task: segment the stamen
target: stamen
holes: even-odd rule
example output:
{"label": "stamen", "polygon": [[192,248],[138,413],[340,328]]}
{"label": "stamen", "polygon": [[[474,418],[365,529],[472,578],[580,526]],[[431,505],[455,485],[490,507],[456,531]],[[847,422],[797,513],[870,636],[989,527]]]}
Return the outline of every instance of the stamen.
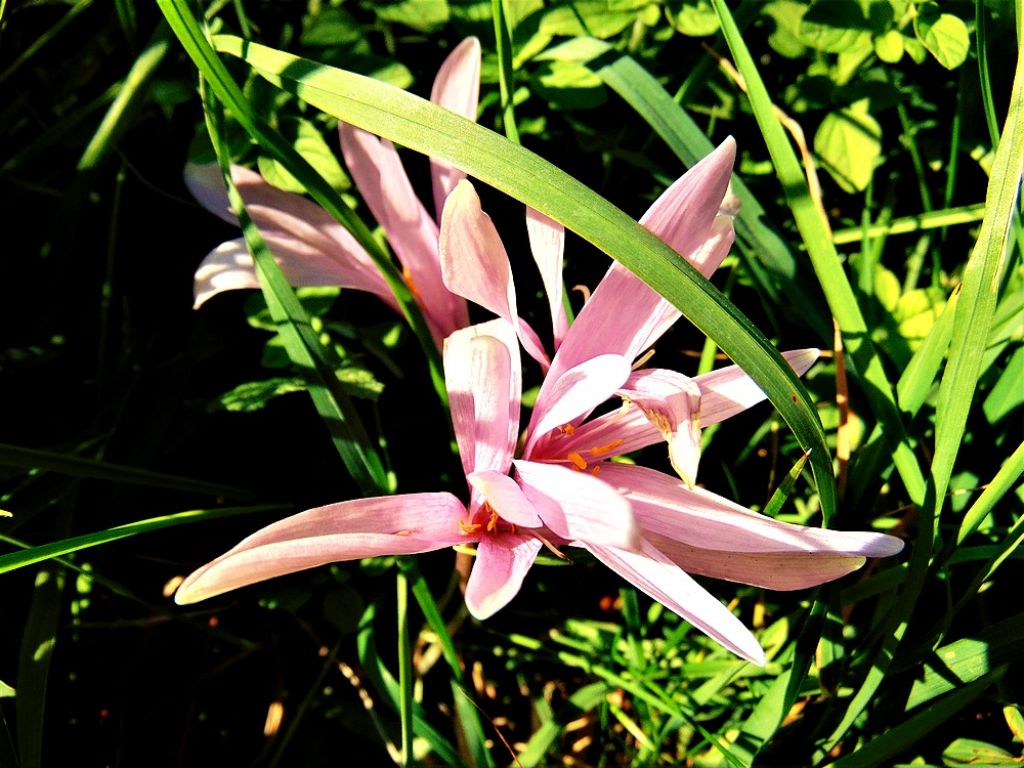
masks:
{"label": "stamen", "polygon": [[572,290],[579,291],[583,296],[584,304],[590,300],[591,293],[590,289],[586,285],[579,284],[572,286]]}
{"label": "stamen", "polygon": [[586,469],[588,465],[587,461],[577,452],[571,450],[567,455],[568,460],[572,462],[576,467],[577,469],[582,470]]}
{"label": "stamen", "polygon": [[559,431],[563,434],[571,437],[575,432],[575,428],[572,424],[568,424],[568,423],[559,427]]}
{"label": "stamen", "polygon": [[408,267],[403,266],[402,273],[403,280],[406,284],[414,298],[421,304],[423,300],[420,291],[419,291]]}
{"label": "stamen", "polygon": [[597,465],[592,468],[591,473],[595,477],[599,474],[600,470],[600,465]]}
{"label": "stamen", "polygon": [[624,443],[624,439],[618,438],[604,445],[591,448],[589,452],[593,455],[599,455],[610,452],[619,446]]}
{"label": "stamen", "polygon": [[496,511],[495,512],[492,508],[491,512],[490,517],[486,526],[486,530],[489,532],[494,532],[497,528],[499,517]]}
{"label": "stamen", "polygon": [[632,364],[631,369],[634,371],[640,368],[648,362],[655,354],[654,348],[650,349],[640,357]]}
{"label": "stamen", "polygon": [[459,521],[460,532],[464,535],[469,535],[478,531],[482,526],[480,523],[471,523],[464,521]]}

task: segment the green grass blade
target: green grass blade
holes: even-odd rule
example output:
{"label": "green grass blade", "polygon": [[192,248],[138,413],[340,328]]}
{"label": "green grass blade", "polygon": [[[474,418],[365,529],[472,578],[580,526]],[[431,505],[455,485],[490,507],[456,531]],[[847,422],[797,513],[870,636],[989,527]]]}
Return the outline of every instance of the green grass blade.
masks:
{"label": "green grass blade", "polygon": [[0,555],[0,574],[48,560],[55,557],[161,529],[237,515],[284,509],[289,508],[281,505],[258,505],[256,506],[228,507],[211,509],[197,509],[138,521],[96,532],[64,539],[17,552]]}
{"label": "green grass blade", "polygon": [[238,122],[269,156],[281,163],[301,183],[313,199],[349,231],[369,255],[392,291],[403,314],[419,341],[427,359],[434,388],[443,404],[448,404],[440,356],[421,311],[386,250],[381,247],[363,222],[344,202],[336,190],[275,130],[256,116],[246,98],[214,51],[198,23],[183,0],[157,0],[158,5],[179,40],[216,96]]}
{"label": "green grass blade", "polygon": [[908,439],[887,374],[869,337],[868,329],[827,228],[811,196],[799,162],[773,109],[773,105],[751,55],[724,0],[712,0],[725,37],[738,69],[745,79],[751,105],[765,140],[779,179],[829,306],[844,336],[844,347],[858,374],[875,416],[882,424],[898,471],[910,498],[916,504],[923,503],[925,495],[925,480]]}
{"label": "green grass blade", "polygon": [[770,517],[777,517],[782,508],[792,491],[810,456],[806,452],[796,462],[773,493],[762,513]]}
{"label": "green grass blade", "polygon": [[57,452],[0,444],[0,466],[17,467],[27,469],[38,469],[75,477],[88,478],[123,484],[130,484],[246,500],[253,500],[257,496],[251,491],[152,471],[130,466],[88,459]]}
{"label": "green grass blade", "polygon": [[833,233],[833,242],[837,245],[859,242],[865,239],[884,237],[977,222],[983,219],[985,211],[985,203],[976,204],[927,212],[912,216],[901,217],[886,223],[838,230]]}
{"label": "green grass blade", "polygon": [[127,119],[148,93],[148,86],[170,47],[170,30],[165,22],[160,22],[147,45],[141,52],[122,83],[114,100],[108,109],[78,162],[77,170],[88,171],[97,167],[112,151],[120,134],[127,125]]}
{"label": "green grass blade", "polygon": [[[602,53],[586,63],[604,83],[626,101],[651,127],[685,166],[691,166],[713,149],[713,145],[697,124],[650,73],[630,56],[618,52],[602,41],[590,40],[589,45]],[[813,304],[812,292],[800,275],[796,261],[786,242],[775,229],[768,225],[766,212],[743,181],[734,174],[731,187],[742,203],[735,224],[738,241],[753,275],[767,295],[779,302],[786,302],[793,306],[804,307]],[[831,338],[831,323],[814,313],[801,314],[822,338]]]}
{"label": "green grass blade", "polygon": [[500,104],[502,119],[502,125],[509,140],[515,143],[520,143],[517,125],[515,120],[513,99],[514,93],[514,71],[512,61],[512,46],[505,5],[506,0],[492,0],[491,6],[495,35],[499,82]]}
{"label": "green grass blade", "polygon": [[415,558],[399,558],[399,566],[410,581],[411,589],[428,624],[436,637],[451,672],[452,693],[463,737],[474,765],[493,768],[494,763],[486,744],[486,737],[478,710],[469,692],[465,689],[462,665],[451,636],[427,583],[419,569]]}
{"label": "green grass blade", "polygon": [[1004,673],[1005,668],[999,668],[988,675],[953,692],[934,703],[925,710],[889,730],[851,754],[830,764],[830,768],[869,768],[888,764],[892,758],[908,750],[922,738],[953,717],[979,697],[997,679]]}
{"label": "green grass blade", "polygon": [[417,151],[446,160],[471,175],[555,219],[620,262],[661,293],[712,339],[760,385],[795,433],[804,450],[813,449],[811,461],[825,516],[830,517],[836,505],[835,485],[821,424],[804,388],[770,343],[735,306],[672,250],[626,214],[538,156],[484,128],[413,95],[374,80],[232,37],[220,36],[213,41],[220,50],[243,59],[268,80],[324,112]]}
{"label": "green grass blade", "polygon": [[350,474],[365,495],[385,493],[389,490],[389,481],[379,454],[373,446],[350,397],[335,374],[338,362],[321,342],[306,313],[248,213],[244,202],[231,177],[229,149],[222,140],[219,102],[203,89],[207,106],[207,126],[220,163],[231,205],[239,221],[248,250],[252,256],[259,282],[271,316],[277,325],[290,359],[301,371],[316,409],[327,427],[336,448]]}
{"label": "green grass blade", "polygon": [[989,181],[986,199],[986,212],[976,246],[965,268],[953,321],[953,331],[948,360],[941,381],[936,409],[936,432],[931,474],[937,487],[937,505],[942,503],[961,442],[980,373],[998,298],[999,282],[1008,254],[1008,236],[1015,212],[1015,206],[1024,167],[1024,51],[1018,55],[1010,106],[1003,134],[999,142]]}
{"label": "green grass blade", "polygon": [[1022,442],[1013,453],[1002,465],[992,480],[964,516],[957,537],[957,544],[961,543],[976,530],[991,513],[993,508],[1003,497],[1007,493],[1011,491],[1018,480],[1024,472],[1024,442]]}
{"label": "green grass blade", "polygon": [[63,569],[54,566],[41,568],[36,576],[30,611],[23,631],[18,666],[16,709],[16,734],[21,768],[41,768],[44,743],[44,727],[48,676],[57,640],[57,632],[63,605],[62,599],[65,581]]}
{"label": "green grass blade", "polygon": [[408,617],[408,601],[409,591],[408,580],[400,569],[396,576],[398,645],[397,646],[399,673],[399,709],[401,740],[400,744],[401,764],[409,767],[414,761],[412,748],[413,738],[412,708],[413,702],[413,684],[412,651],[409,634]]}

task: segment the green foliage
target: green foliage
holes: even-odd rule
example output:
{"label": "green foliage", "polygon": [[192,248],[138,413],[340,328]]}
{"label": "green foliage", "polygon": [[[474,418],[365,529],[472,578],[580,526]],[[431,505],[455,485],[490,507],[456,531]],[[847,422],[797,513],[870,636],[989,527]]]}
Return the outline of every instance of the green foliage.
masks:
{"label": "green foliage", "polygon": [[[1019,44],[1012,4],[884,0],[725,2],[718,0],[568,0],[209,3],[206,29],[185,24],[191,3],[161,0],[174,29],[131,2],[0,4],[3,37],[0,183],[11,228],[0,362],[5,387],[0,469],[0,614],[13,628],[0,641],[0,765],[70,764],[95,747],[107,763],[142,764],[160,750],[185,763],[293,765],[384,764],[406,753],[423,765],[837,765],[1019,765],[1024,741],[1021,701],[1024,433],[1024,274],[1019,195],[1021,85],[1010,89]],[[906,556],[873,562],[833,587],[779,594],[722,582],[708,585],[756,634],[769,655],[764,670],[742,662],[581,555],[574,564],[544,554],[516,602],[484,624],[466,618],[452,553],[334,565],[254,587],[185,612],[168,601],[177,579],[276,517],[379,489],[464,491],[446,420],[427,378],[442,392],[438,353],[341,160],[334,123],[343,116],[395,139],[417,189],[426,192],[424,152],[449,153],[487,187],[483,202],[510,246],[522,313],[545,340],[546,312],[521,233],[522,200],[556,214],[584,237],[568,239],[566,284],[593,286],[609,264],[595,242],[675,300],[712,340],[682,326],[660,343],[654,364],[690,373],[726,363],[718,346],[756,369],[797,434],[767,407],[704,430],[702,483],[781,520],[889,531],[907,540]],[[186,201],[179,174],[203,103],[196,94],[197,69],[225,110],[219,150],[282,189],[309,196],[351,231],[395,287],[403,318],[351,290],[288,288],[250,227],[267,294],[219,297],[195,314],[188,307],[192,270],[216,242],[238,235]],[[712,288],[667,264],[664,250],[627,221],[728,133],[739,141],[737,244]],[[479,36],[485,55],[478,130],[349,71],[425,97],[441,58],[468,33]],[[832,349],[796,389],[766,345]],[[774,107],[802,130],[821,185],[815,188]],[[333,445],[370,457],[362,488],[338,461]],[[510,48],[499,58],[491,13],[502,8]],[[259,735],[271,702],[284,706],[281,730]],[[749,96],[701,45],[736,64]],[[489,131],[523,137],[519,149]],[[659,447],[636,460],[664,461]],[[833,317],[845,346],[834,349]]]}

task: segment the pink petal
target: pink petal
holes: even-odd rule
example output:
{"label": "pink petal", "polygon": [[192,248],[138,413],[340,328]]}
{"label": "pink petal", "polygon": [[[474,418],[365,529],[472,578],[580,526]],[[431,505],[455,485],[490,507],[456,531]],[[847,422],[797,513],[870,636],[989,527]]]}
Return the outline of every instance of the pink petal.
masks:
{"label": "pink petal", "polygon": [[662,434],[640,409],[625,402],[621,407],[574,427],[572,432],[553,431],[542,437],[531,447],[528,458],[537,461],[568,461],[568,452],[578,453],[592,463],[622,455],[663,441]]}
{"label": "pink petal", "polygon": [[521,392],[521,373],[517,342],[510,326],[504,320],[496,320],[457,331],[445,340],[443,358],[452,418],[465,474],[481,470],[508,471],[518,435],[519,411]]}
{"label": "pink petal", "polygon": [[527,230],[533,256],[540,272],[544,288],[548,299],[552,322],[555,350],[557,350],[568,329],[567,317],[563,303],[563,285],[562,272],[564,248],[564,226],[532,208],[527,208],[526,215]]}
{"label": "pink petal", "polygon": [[518,318],[515,291],[509,259],[499,235],[490,217],[482,210],[479,198],[471,182],[463,179],[447,197],[442,216],[439,243],[441,269],[445,285],[452,292],[486,308],[515,327],[526,351],[546,368],[549,362],[535,333]]}
{"label": "pink petal", "polygon": [[196,570],[179,587],[174,599],[180,604],[193,603],[237,588],[332,562],[382,555],[411,554],[441,549],[466,540],[458,524],[466,518],[466,510],[460,501],[449,493],[421,493],[353,500],[309,510],[278,521],[251,535],[225,554]]}
{"label": "pink petal", "polygon": [[415,194],[393,144],[345,123],[339,123],[339,133],[345,162],[368,207],[384,230],[398,258],[407,272],[411,288],[423,307],[434,336],[439,339],[468,324],[468,313],[464,301],[447,290],[442,282],[438,252],[438,231],[437,226]]}
{"label": "pink petal", "polygon": [[[751,378],[738,366],[733,365],[696,377],[695,381],[701,389],[701,410],[700,419],[703,426],[722,421],[764,400],[766,395]],[[799,349],[782,353],[783,358],[788,362],[798,376],[802,376],[819,357],[820,351],[816,349]]]}
{"label": "pink petal", "polygon": [[608,399],[626,380],[630,374],[629,361],[618,355],[599,355],[567,371],[556,380],[552,380],[550,374],[544,381],[531,418],[524,455],[530,458],[533,445],[542,437],[553,430],[591,412],[596,407]]}
{"label": "pink petal", "polygon": [[[621,265],[614,263],[569,330],[552,364],[551,372],[556,378],[562,372],[601,352],[622,354],[632,360],[655,341],[678,318],[678,311],[655,291]],[[719,212],[727,189],[735,154],[735,142],[729,138],[672,185],[652,206],[640,221],[688,260],[698,259],[698,266],[716,268],[731,243],[731,217]]]}
{"label": "pink petal", "polygon": [[543,524],[532,504],[515,481],[507,475],[493,470],[484,470],[471,473],[466,477],[470,485],[479,495],[482,501],[490,505],[502,520],[517,526],[533,528],[541,527]]}
{"label": "pink petal", "polygon": [[220,167],[217,163],[186,163],[183,174],[183,179],[186,187],[199,204],[210,212],[227,222],[233,224],[237,224],[237,219],[233,213]]}
{"label": "pink petal", "polygon": [[[391,291],[370,258],[349,232],[318,206],[301,196],[279,190],[266,183],[258,174],[239,166],[232,166],[233,179],[246,204],[248,212],[290,283],[299,286],[338,286],[375,293],[394,308],[398,308]],[[195,289],[196,307],[223,290],[259,287],[254,275],[246,276],[254,268],[241,240],[220,247],[207,256],[196,275]],[[238,222],[228,209],[225,188],[217,167],[189,165],[186,171],[186,182],[193,193],[206,207],[232,223]]]}
{"label": "pink petal", "polygon": [[502,534],[481,537],[478,545],[476,559],[466,588],[465,599],[468,610],[476,618],[480,620],[488,618],[510,602],[520,590],[524,577],[534,561],[542,543],[536,538],[511,534]]}
{"label": "pink petal", "polygon": [[515,464],[517,481],[547,527],[565,540],[627,548],[637,547],[637,528],[629,503],[608,484],[584,471],[573,471],[565,466],[516,460]]}
{"label": "pink petal", "polygon": [[[437,73],[431,92],[431,101],[452,111],[472,121],[476,120],[478,104],[481,56],[479,40],[471,36],[460,43],[447,57]],[[432,158],[430,162],[434,200],[437,219],[440,219],[445,200],[455,186],[466,174],[443,161]]]}
{"label": "pink petal", "polygon": [[729,610],[656,549],[645,542],[642,554],[605,547],[587,546],[595,557],[646,594],[675,612],[726,648],[742,658],[764,667],[765,659],[763,650],[754,636]]}
{"label": "pink petal", "polygon": [[[659,535],[699,549],[738,554],[813,554],[838,555],[856,558],[890,556],[902,550],[903,542],[891,535],[869,532],[849,532],[807,527],[779,521],[754,512],[701,488],[689,488],[678,479],[641,466],[606,463],[601,469],[601,478],[628,499],[644,534]],[[807,566],[813,568],[813,558],[807,558]]]}
{"label": "pink petal", "polygon": [[698,386],[692,379],[674,371],[662,369],[645,369],[632,372],[628,381],[617,393],[638,407],[668,443],[670,460],[675,471],[690,485],[694,485],[700,457],[700,430],[701,394]]}

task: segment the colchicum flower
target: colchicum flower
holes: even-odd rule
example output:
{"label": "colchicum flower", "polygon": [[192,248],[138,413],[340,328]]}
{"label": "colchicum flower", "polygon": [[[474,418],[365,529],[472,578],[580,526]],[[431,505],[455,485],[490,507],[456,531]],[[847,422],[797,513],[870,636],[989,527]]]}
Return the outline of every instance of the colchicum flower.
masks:
{"label": "colchicum flower", "polygon": [[[454,332],[444,344],[444,366],[453,422],[469,495],[468,506],[449,493],[423,493],[347,501],[303,512],[266,527],[188,577],[175,595],[178,603],[190,603],[272,577],[336,561],[437,550],[459,544],[476,543],[476,556],[464,595],[470,613],[483,620],[513,599],[541,548],[580,547],[741,657],[762,665],[765,655],[753,635],[730,611],[689,576],[688,572],[774,589],[799,589],[835,579],[860,567],[867,558],[896,554],[903,542],[885,534],[817,529],[776,521],[693,485],[700,425],[718,422],[765,398],[759,387],[735,365],[690,379],[667,369],[632,370],[633,361],[680,316],[670,304],[623,268],[614,265],[568,331],[559,331],[557,303],[551,302],[559,350],[551,360],[517,458],[521,396],[520,344],[525,334],[517,316],[507,256],[467,182],[448,198],[441,226],[441,250],[446,276],[463,275],[463,284],[449,284],[498,314],[499,319]],[[732,240],[730,209],[723,206],[734,150],[730,140],[674,184],[641,221],[708,275],[724,257]],[[685,480],[610,459],[666,439]],[[552,265],[550,246],[558,247],[558,227],[542,219],[530,240],[543,251],[537,263]],[[786,353],[790,364],[801,374],[816,358],[814,349]],[[594,409],[616,394],[625,399],[621,409],[591,418]]]}
{"label": "colchicum flower", "polygon": [[[438,223],[418,199],[392,143],[344,123],[338,123],[342,153],[351,176],[372,214],[383,228],[403,268],[403,276],[424,313],[428,326],[438,346],[452,332],[469,324],[465,299],[448,291],[441,278],[438,253]],[[351,234],[328,213],[307,198],[272,187],[256,172],[234,165],[231,174],[252,218],[291,284],[298,286],[336,286],[371,292],[397,311],[395,298],[373,261]],[[476,38],[468,38],[455,48],[442,65],[432,86],[431,101],[475,121],[479,91],[480,47]],[[260,287],[243,238],[223,243],[206,256],[195,274],[194,291],[196,309],[220,291]],[[217,164],[187,164],[185,174],[186,186],[204,207],[230,223],[236,224]],[[443,161],[430,160],[435,211],[439,219],[446,196],[465,175]]]}

